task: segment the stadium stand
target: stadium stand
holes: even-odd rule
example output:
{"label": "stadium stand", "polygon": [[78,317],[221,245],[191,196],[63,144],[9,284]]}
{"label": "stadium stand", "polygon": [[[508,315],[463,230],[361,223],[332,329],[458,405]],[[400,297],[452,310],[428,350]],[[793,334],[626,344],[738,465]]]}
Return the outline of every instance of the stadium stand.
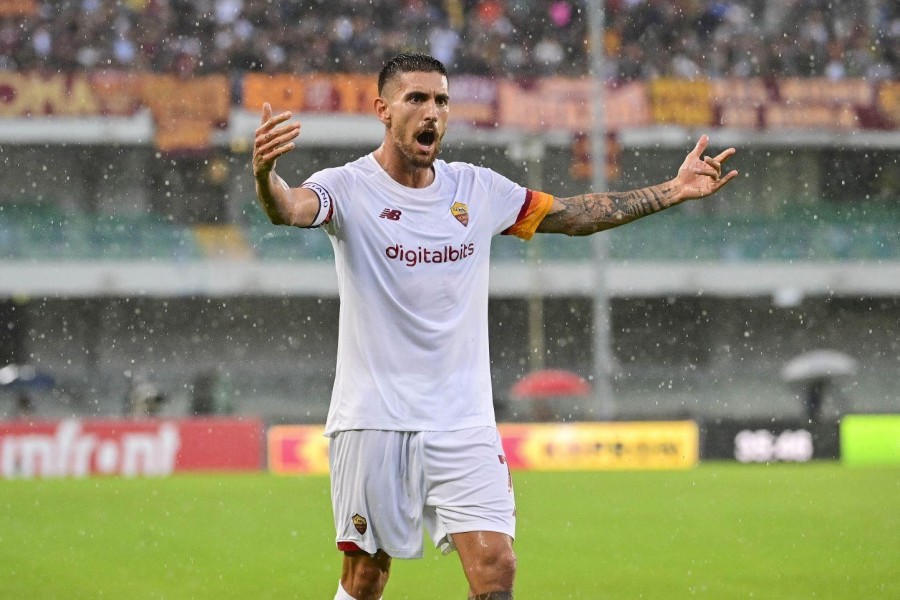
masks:
{"label": "stadium stand", "polygon": [[[3,3],[7,15],[0,15],[0,68],[7,70],[47,69],[66,72],[107,68],[166,72],[180,53],[203,55],[200,72],[376,72],[386,57],[409,48],[427,48],[456,73],[504,76],[569,75],[586,73],[585,13],[575,1],[475,0],[334,1],[258,0],[86,0],[79,2],[24,1]],[[705,77],[804,76],[895,78],[900,60],[900,8],[890,0],[833,3],[822,0],[707,0],[701,1],[609,0],[606,49],[611,58],[608,76],[625,80],[667,76],[687,78]]]}
{"label": "stadium stand", "polygon": [[[188,414],[196,372],[215,369],[228,386],[228,410],[288,422],[321,420],[326,409],[334,352],[330,335],[337,318],[333,272],[331,246],[325,234],[272,227],[255,203],[247,172],[246,124],[259,122],[251,82],[269,92],[310,83],[302,108],[325,114],[325,130],[344,128],[342,139],[316,139],[313,125],[303,131],[317,141],[280,162],[294,179],[364,151],[370,139],[350,147],[363,101],[347,109],[344,83],[368,85],[386,57],[405,50],[427,50],[450,66],[462,119],[477,123],[446,156],[489,165],[525,184],[533,166],[508,157],[497,107],[512,95],[524,108],[501,115],[532,137],[539,102],[563,106],[561,118],[583,119],[588,61],[586,12],[575,0],[369,0],[7,0],[0,7],[0,160],[15,176],[0,191],[0,266],[5,277],[0,311],[14,337],[0,340],[2,356],[38,360],[52,372],[63,390],[36,406],[38,415],[118,414],[127,383],[122,374],[142,364],[170,398],[161,414]],[[615,314],[629,312],[616,302],[644,298],[616,328],[616,389],[626,417],[793,415],[795,398],[774,376],[783,361],[813,342],[869,352],[865,374],[852,388],[860,410],[895,408],[897,276],[899,253],[897,129],[900,119],[900,4],[891,0],[834,3],[823,0],[607,0],[604,73],[618,117],[630,118],[612,135],[619,162],[609,165],[611,188],[637,187],[669,175],[688,138],[710,126],[722,144],[741,147],[742,172],[749,171],[726,200],[701,210],[686,206],[608,235],[611,261],[621,276],[654,265],[637,291],[627,282],[613,289]],[[564,265],[565,285],[542,290],[559,331],[546,332],[554,365],[589,373],[590,324],[585,300],[592,240],[538,238],[531,251],[517,240],[498,238],[491,251],[499,264],[492,309],[496,391],[500,397],[528,366],[524,298],[532,285],[506,266]],[[205,112],[196,133],[201,152],[170,153],[153,136],[170,106],[134,81],[198,83],[193,99]],[[589,173],[571,184],[577,144],[568,123],[551,133],[542,166],[547,188],[572,194],[588,185]],[[707,300],[705,285],[724,272],[741,284],[740,266],[816,264],[800,283],[773,269],[762,286]],[[773,292],[797,285],[803,293],[773,305]],[[18,288],[23,265],[49,269],[25,273],[34,284]],[[658,305],[679,307],[671,320],[657,319]],[[181,210],[205,189],[214,191],[193,210]],[[679,273],[688,285],[667,289],[668,273]],[[130,279],[132,264],[152,262],[163,270],[141,269]],[[707,100],[699,114],[692,112],[699,96]],[[700,341],[686,332],[699,322]],[[298,407],[297,389],[308,395]],[[843,305],[834,296],[856,299]]]}
{"label": "stadium stand", "polygon": [[174,261],[199,259],[204,256],[190,228],[175,226],[160,215],[144,212],[111,214],[98,217],[82,212],[65,212],[53,204],[23,201],[18,203],[0,203],[0,249],[5,260],[169,260]]}
{"label": "stadium stand", "polygon": [[[189,261],[211,259],[256,259],[267,261],[329,260],[334,254],[324,233],[308,233],[293,229],[273,228],[256,205],[246,205],[247,222],[239,226],[178,226],[153,213],[139,212],[94,217],[82,212],[65,213],[51,205],[25,203],[0,205],[0,253],[8,260],[152,260]],[[811,212],[779,215],[729,216],[673,212],[664,219],[649,219],[639,228],[609,231],[612,258],[642,261],[875,261],[900,259],[896,217],[888,206],[857,217],[854,212],[826,206]],[[567,240],[563,243],[537,238],[543,261],[589,261],[591,254],[589,238]],[[497,238],[492,251],[496,260],[526,260],[527,246],[514,239]]]}
{"label": "stadium stand", "polygon": [[[897,224],[888,207],[864,218],[848,219],[846,213],[837,209],[825,207],[814,214],[790,214],[775,216],[734,217],[687,214],[683,212],[668,214],[665,219],[647,219],[639,228],[612,230],[607,234],[610,238],[610,255],[615,259],[658,261],[721,261],[736,262],[759,261],[871,261],[900,259],[900,240],[896,234]],[[586,238],[554,243],[546,238],[538,238],[542,260],[587,260],[591,257],[590,241]],[[496,244],[496,258],[510,260],[526,260],[525,246],[512,240],[500,239]]]}

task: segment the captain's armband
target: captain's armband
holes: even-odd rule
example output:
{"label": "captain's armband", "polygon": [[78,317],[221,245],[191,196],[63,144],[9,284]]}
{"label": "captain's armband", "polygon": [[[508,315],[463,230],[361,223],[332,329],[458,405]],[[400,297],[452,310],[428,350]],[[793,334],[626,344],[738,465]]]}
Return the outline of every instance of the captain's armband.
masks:
{"label": "captain's armband", "polygon": [[333,198],[326,188],[315,182],[307,182],[300,186],[312,190],[318,198],[319,202],[319,207],[316,215],[312,222],[308,227],[313,228],[318,227],[329,222],[333,214],[334,206]]}

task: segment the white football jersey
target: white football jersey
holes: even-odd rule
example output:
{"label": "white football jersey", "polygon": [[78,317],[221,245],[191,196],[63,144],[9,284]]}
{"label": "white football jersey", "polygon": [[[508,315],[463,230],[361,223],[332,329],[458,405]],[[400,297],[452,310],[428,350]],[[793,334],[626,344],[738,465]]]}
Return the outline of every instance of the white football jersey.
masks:
{"label": "white football jersey", "polygon": [[311,176],[303,185],[317,193],[321,208],[314,225],[324,224],[334,249],[340,298],[339,337],[335,380],[325,434],[356,428],[404,431],[449,431],[495,424],[488,344],[488,280],[491,237],[502,232],[529,239],[554,200],[549,195],[530,191],[491,170],[465,163],[434,162],[435,181],[426,188],[407,188],[390,177],[370,154],[341,167],[325,169]]}

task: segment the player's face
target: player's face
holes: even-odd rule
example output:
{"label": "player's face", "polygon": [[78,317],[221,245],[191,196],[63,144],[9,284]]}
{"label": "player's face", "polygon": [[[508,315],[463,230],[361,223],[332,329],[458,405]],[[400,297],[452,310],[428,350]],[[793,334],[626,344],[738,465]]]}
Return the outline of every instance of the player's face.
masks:
{"label": "player's face", "polygon": [[447,78],[438,72],[410,72],[402,73],[386,86],[384,97],[388,110],[384,121],[388,128],[388,134],[394,146],[412,167],[419,168],[430,167],[439,154],[441,141],[446,129],[449,112],[449,98]]}

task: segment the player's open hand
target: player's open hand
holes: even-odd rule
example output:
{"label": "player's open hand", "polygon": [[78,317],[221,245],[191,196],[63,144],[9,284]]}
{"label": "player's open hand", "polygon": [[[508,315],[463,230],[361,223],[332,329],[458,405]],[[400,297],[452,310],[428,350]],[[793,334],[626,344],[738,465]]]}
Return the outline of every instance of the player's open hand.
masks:
{"label": "player's open hand", "polygon": [[710,157],[703,154],[709,141],[708,136],[702,135],[693,150],[689,153],[681,166],[675,179],[680,197],[686,200],[703,198],[719,190],[739,174],[734,169],[723,176],[723,165],[737,151],[733,148],[729,148],[716,156]]}
{"label": "player's open hand", "polygon": [[255,138],[252,163],[255,177],[259,179],[267,177],[274,167],[277,158],[292,150],[295,146],[293,141],[299,134],[301,124],[297,122],[293,123],[285,123],[292,117],[292,113],[288,111],[283,112],[273,118],[271,105],[267,102],[263,104],[261,125],[255,131]]}

